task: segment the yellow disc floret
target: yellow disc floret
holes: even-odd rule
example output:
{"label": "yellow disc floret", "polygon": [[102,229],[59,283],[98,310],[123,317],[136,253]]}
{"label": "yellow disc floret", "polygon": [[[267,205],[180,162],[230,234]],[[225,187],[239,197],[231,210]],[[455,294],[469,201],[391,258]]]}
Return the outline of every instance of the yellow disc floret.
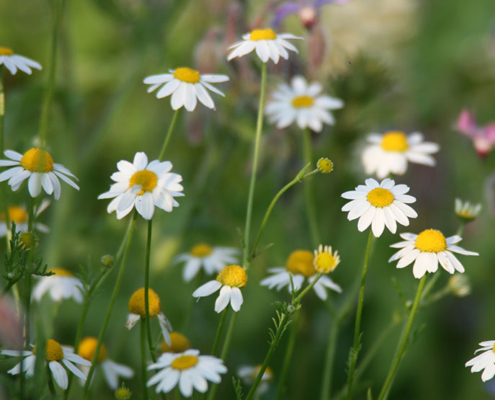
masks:
{"label": "yellow disc floret", "polygon": [[[51,339],[47,339],[49,340],[46,340],[46,345],[45,349],[46,357],[48,361],[59,361],[63,359],[64,357],[63,350],[61,346],[57,341]],[[33,348],[33,352],[34,354],[34,350]]]}
{"label": "yellow disc floret", "polygon": [[[8,209],[9,220],[18,224],[26,223],[28,219],[28,215],[27,211],[23,208],[18,206],[9,206]],[[5,222],[5,214],[3,211],[0,215],[0,219]]]}
{"label": "yellow disc floret", "polygon": [[[272,369],[268,366],[267,366],[264,373],[262,377],[262,381],[272,381],[274,376]],[[261,369],[262,365],[258,365],[253,368],[251,375],[251,377],[254,381],[259,373]]]}
{"label": "yellow disc floret", "polygon": [[0,56],[10,56],[14,55],[14,52],[9,48],[4,47],[0,47]]}
{"label": "yellow disc floret", "polygon": [[[83,338],[79,345],[78,354],[83,358],[87,360],[92,362],[94,357],[98,341],[98,339],[94,337],[87,337]],[[97,362],[99,363],[107,359],[107,354],[108,354],[106,346],[102,343],[100,347],[99,356],[98,354]]]}
{"label": "yellow disc floret", "polygon": [[381,208],[386,207],[393,203],[394,199],[393,195],[388,189],[380,188],[375,188],[370,191],[367,195],[367,199],[374,207]]}
{"label": "yellow disc floret", "polygon": [[118,400],[128,400],[131,398],[132,394],[132,393],[128,388],[123,385],[115,391],[115,398]]}
{"label": "yellow disc floret", "polygon": [[381,146],[383,150],[394,152],[402,152],[406,151],[409,147],[407,140],[407,136],[403,132],[397,131],[389,131],[384,134],[382,139]]}
{"label": "yellow disc floret", "polygon": [[327,274],[325,273],[333,272],[337,266],[340,262],[340,258],[337,251],[332,254],[332,246],[324,246],[320,245],[317,251],[315,249],[314,266],[317,272],[321,272]]}
{"label": "yellow disc floret", "polygon": [[197,356],[191,355],[183,355],[173,360],[171,364],[171,367],[175,369],[181,370],[185,370],[193,367],[197,364],[199,360]]}
{"label": "yellow disc floret", "polygon": [[175,78],[183,82],[190,83],[194,84],[199,82],[200,80],[200,73],[197,71],[190,68],[183,67],[181,68],[177,68],[173,74],[174,78]]}
{"label": "yellow disc floret", "polygon": [[53,159],[49,153],[43,150],[35,148],[32,148],[24,154],[19,164],[25,169],[32,172],[40,172],[45,173],[53,171],[53,165],[54,167]]}
{"label": "yellow disc floret", "polygon": [[55,276],[61,276],[72,277],[73,275],[71,272],[65,269],[64,269],[54,268],[56,269],[52,269],[49,271],[55,273]]}
{"label": "yellow disc floret", "polygon": [[312,252],[305,250],[297,250],[292,252],[287,260],[286,265],[286,270],[294,274],[300,274],[306,277],[310,277],[316,274],[313,262],[314,260],[314,256]]}
{"label": "yellow disc floret", "polygon": [[324,174],[329,173],[333,171],[333,163],[330,159],[326,158],[320,158],[317,163],[317,168],[319,171],[320,172]]}
{"label": "yellow disc floret", "polygon": [[171,343],[170,347],[165,341],[162,342],[161,349],[162,352],[182,353],[191,348],[191,345],[189,341],[185,336],[178,332],[170,332]]}
{"label": "yellow disc floret", "polygon": [[136,195],[142,195],[146,192],[151,192],[156,187],[158,182],[158,178],[156,174],[152,171],[144,169],[146,170],[138,171],[131,176],[129,183],[129,189],[136,185],[140,185],[142,190]]}
{"label": "yellow disc floret", "polygon": [[[136,314],[142,316],[146,316],[145,299],[145,290],[146,289],[142,288],[133,293],[129,301],[128,306],[130,313]],[[161,311],[161,307],[160,300],[156,292],[149,288],[148,294],[149,302],[149,313],[150,317],[154,317],[158,315]]]}
{"label": "yellow disc floret", "polygon": [[250,38],[248,38],[252,41],[267,40],[273,40],[277,38],[277,36],[275,32],[271,29],[260,29],[256,30],[253,30],[250,34]]}
{"label": "yellow disc floret", "polygon": [[423,252],[433,253],[444,252],[447,248],[447,244],[445,236],[441,232],[437,230],[431,229],[427,229],[422,232],[417,236],[415,244],[416,248]]}
{"label": "yellow disc floret", "polygon": [[314,104],[314,100],[312,97],[308,96],[297,96],[299,97],[295,97],[292,101],[292,106],[296,108],[306,108],[310,107]]}
{"label": "yellow disc floret", "polygon": [[211,254],[213,251],[212,247],[204,243],[200,243],[192,248],[190,251],[191,256],[197,257],[201,257],[202,258],[207,256]]}
{"label": "yellow disc floret", "polygon": [[233,287],[238,287],[238,288],[246,286],[248,278],[246,273],[244,269],[237,265],[231,265],[224,268],[217,276],[216,280],[222,283],[222,285]]}

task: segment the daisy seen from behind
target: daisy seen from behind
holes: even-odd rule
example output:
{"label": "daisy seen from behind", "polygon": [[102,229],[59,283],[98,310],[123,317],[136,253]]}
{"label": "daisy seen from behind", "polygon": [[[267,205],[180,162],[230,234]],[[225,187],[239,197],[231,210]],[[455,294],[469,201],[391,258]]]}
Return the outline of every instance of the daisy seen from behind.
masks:
{"label": "daisy seen from behind", "polygon": [[37,62],[23,56],[18,55],[14,53],[14,51],[9,48],[5,47],[0,47],[0,67],[3,65],[9,70],[12,75],[16,74],[18,69],[30,75],[32,72],[31,68],[41,70],[42,66]]}
{"label": "daisy seen from behind", "polygon": [[[92,363],[73,353],[69,348],[63,347],[55,340],[47,339],[45,347],[46,360],[52,375],[58,386],[64,390],[68,387],[68,376],[64,366],[80,379],[86,380],[86,376],[72,363],[90,367]],[[31,351],[7,350],[2,350],[0,354],[16,357],[26,357],[23,361],[7,372],[14,375],[21,373],[21,364],[22,366],[22,372],[26,372],[27,377],[32,377],[34,374],[37,354],[35,345]]]}
{"label": "daisy seen from behind", "polygon": [[179,332],[174,331],[170,333],[170,338],[171,342],[170,346],[167,342],[163,341],[160,349],[163,354],[168,352],[173,353],[182,353],[191,348],[191,344],[187,337]]}
{"label": "daisy seen from behind", "polygon": [[439,151],[440,148],[438,144],[431,142],[424,142],[422,133],[416,132],[407,135],[401,131],[389,131],[382,134],[370,134],[367,139],[369,144],[364,150],[362,154],[362,161],[367,175],[375,174],[381,180],[390,174],[401,175],[406,173],[409,162],[430,166],[436,165],[435,159],[430,155]]}
{"label": "daisy seen from behind", "polygon": [[342,212],[349,212],[347,218],[351,221],[359,218],[358,223],[358,229],[361,233],[371,225],[372,230],[374,237],[380,237],[386,226],[391,233],[395,233],[397,229],[397,222],[402,225],[408,226],[409,222],[408,218],[415,218],[419,215],[408,204],[413,203],[417,200],[414,197],[406,194],[410,189],[407,185],[403,184],[395,185],[395,181],[387,178],[380,183],[374,179],[370,178],[365,181],[365,185],[358,185],[355,190],[346,192],[340,196],[351,201],[342,207]]}
{"label": "daisy seen from behind", "polygon": [[[101,366],[106,381],[108,385],[112,390],[116,390],[118,388],[119,378],[131,379],[134,375],[134,371],[129,367],[122,364],[119,364],[113,361],[108,358],[108,350],[104,343],[102,342],[96,364],[97,367]],[[92,362],[97,347],[98,339],[94,337],[86,337],[81,340],[78,349],[78,354],[84,359]],[[88,375],[90,367],[88,366],[83,366],[82,371],[86,377]]]}
{"label": "daisy seen from behind", "polygon": [[191,397],[194,389],[201,393],[205,393],[208,389],[208,385],[207,381],[217,384],[221,382],[221,374],[227,373],[227,369],[221,359],[211,356],[200,355],[199,350],[191,349],[181,353],[165,353],[160,356],[157,362],[148,366],[148,370],[160,370],[146,382],[148,387],[156,385],[155,392],[169,393],[178,385],[180,391],[183,396],[187,398]]}
{"label": "daisy seen from behind", "polygon": [[184,196],[183,192],[183,187],[180,183],[182,180],[182,176],[178,174],[170,172],[172,168],[172,163],[168,161],[162,162],[155,160],[148,163],[148,158],[144,152],[137,152],[132,163],[122,160],[117,163],[117,167],[119,171],[111,175],[111,179],[116,183],[112,184],[109,191],[100,195],[97,199],[108,199],[113,198],[107,208],[108,213],[117,212],[117,219],[121,219],[131,212],[135,206],[137,211],[144,219],[149,220],[153,218],[155,206],[168,212],[172,211],[173,207],[180,206],[174,197]]}
{"label": "daisy seen from behind", "polygon": [[466,270],[453,253],[475,256],[480,254],[466,250],[454,244],[462,241],[461,237],[457,235],[447,238],[439,230],[427,229],[418,234],[407,233],[399,234],[404,241],[391,245],[392,248],[399,248],[401,249],[390,258],[389,263],[398,260],[397,268],[404,268],[414,262],[413,269],[413,274],[415,278],[419,279],[427,272],[433,273],[437,271],[439,263],[448,273],[453,274],[457,271],[462,273]]}
{"label": "daisy seen from behind", "polygon": [[[260,284],[266,286],[270,289],[275,288],[279,290],[285,287],[291,292],[291,275],[295,292],[300,290],[306,280],[311,284],[317,277],[318,272],[315,266],[315,263],[318,251],[313,252],[306,250],[296,250],[289,255],[285,267],[278,267],[269,269],[270,276],[262,280]],[[322,275],[312,288],[320,299],[326,300],[328,296],[327,292],[327,288],[339,293],[343,292],[341,287],[335,283],[328,276]],[[332,256],[335,262],[334,269],[341,260],[335,251],[335,257]]]}
{"label": "daisy seen from behind", "polygon": [[471,372],[473,373],[483,371],[481,378],[483,382],[492,379],[495,374],[495,340],[480,342],[478,345],[482,347],[474,352],[474,353],[483,352],[467,362],[466,361],[465,367],[471,367]]}
{"label": "daisy seen from behind", "polygon": [[182,67],[174,70],[169,70],[168,74],[153,75],[145,78],[143,82],[152,86],[147,89],[149,94],[161,86],[161,89],[157,92],[156,97],[160,99],[172,95],[171,100],[171,105],[173,110],[177,110],[184,106],[188,112],[192,112],[196,107],[198,100],[208,108],[215,109],[215,105],[208,91],[211,91],[225,98],[225,94],[211,84],[226,82],[230,79],[225,75],[205,74],[201,74],[197,71],[186,67]]}
{"label": "daisy seen from behind", "polygon": [[42,277],[34,288],[32,296],[39,303],[45,294],[49,294],[52,300],[59,303],[62,300],[73,298],[76,302],[81,304],[83,300],[84,287],[82,282],[69,271],[65,269],[60,269],[51,269],[54,275]]}
{"label": "daisy seen from behind", "polygon": [[287,40],[298,39],[304,39],[288,33],[280,34],[275,33],[272,29],[257,29],[243,35],[243,40],[233,44],[227,49],[231,51],[227,58],[228,62],[237,57],[241,57],[250,53],[255,50],[262,62],[265,63],[271,58],[276,65],[281,57],[287,60],[289,56],[288,50],[298,53],[298,49]]}
{"label": "daisy seen from behind", "polygon": [[229,303],[234,311],[238,312],[243,304],[243,297],[240,288],[245,287],[248,279],[245,269],[237,265],[231,265],[222,269],[215,280],[210,281],[201,286],[193,292],[193,297],[197,298],[209,296],[219,290],[221,291],[215,303],[215,310],[218,314],[227,307]]}
{"label": "daisy seen from behind", "polygon": [[69,170],[60,164],[54,163],[52,156],[47,151],[37,148],[33,148],[22,154],[7,149],[4,153],[9,160],[0,160],[0,167],[12,167],[0,174],[0,183],[7,180],[13,191],[17,191],[25,180],[29,178],[28,183],[29,194],[34,198],[38,196],[43,188],[47,194],[51,195],[53,193],[56,200],[60,199],[61,189],[59,178],[78,190],[78,186],[72,179],[78,180]]}
{"label": "daisy seen from behind", "polygon": [[277,128],[284,128],[294,123],[301,129],[309,128],[316,132],[321,132],[323,124],[334,125],[335,119],[329,111],[342,108],[344,104],[342,100],[325,95],[320,94],[322,90],[322,86],[316,82],[308,83],[304,77],[300,76],[296,76],[292,78],[290,86],[284,83],[280,85],[271,95],[272,99],[265,108],[265,112],[271,123],[275,124]]}
{"label": "daisy seen from behind", "polygon": [[238,261],[236,255],[240,252],[236,249],[227,247],[213,247],[205,243],[200,243],[191,248],[191,249],[188,253],[184,253],[177,256],[173,262],[178,263],[185,262],[183,272],[183,277],[184,281],[188,282],[197,275],[201,268],[209,275],[220,271],[228,265],[234,264]]}
{"label": "daisy seen from behind", "polygon": [[482,207],[481,203],[475,204],[468,201],[463,201],[457,198],[455,200],[455,212],[458,218],[465,223],[470,222],[476,219],[481,211]]}

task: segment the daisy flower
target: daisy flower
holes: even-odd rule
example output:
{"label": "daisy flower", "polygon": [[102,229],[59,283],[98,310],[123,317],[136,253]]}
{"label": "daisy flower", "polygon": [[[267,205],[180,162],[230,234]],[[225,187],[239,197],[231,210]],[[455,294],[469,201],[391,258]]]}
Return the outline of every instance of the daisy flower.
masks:
{"label": "daisy flower", "polygon": [[411,196],[406,194],[411,189],[406,185],[402,184],[396,185],[394,181],[388,178],[379,183],[374,179],[370,178],[365,181],[365,185],[358,185],[355,190],[346,192],[341,195],[343,198],[353,200],[342,207],[342,212],[349,212],[348,217],[349,222],[358,218],[358,229],[361,233],[371,225],[374,236],[379,237],[383,233],[385,226],[394,234],[397,228],[397,222],[404,226],[408,226],[409,222],[408,218],[415,218],[419,215],[405,203],[413,203],[417,200]]}
{"label": "daisy flower", "polygon": [[210,281],[201,286],[193,293],[193,297],[197,298],[209,296],[220,289],[220,293],[215,303],[215,310],[218,314],[227,307],[230,302],[233,310],[237,312],[239,311],[243,302],[243,297],[240,288],[246,286],[248,278],[244,268],[237,265],[231,265],[222,269],[215,280]]}
{"label": "daisy flower", "polygon": [[[106,381],[109,387],[114,390],[118,389],[119,378],[131,379],[134,375],[134,371],[130,367],[114,362],[108,358],[108,351],[104,343],[102,343],[96,363],[101,366]],[[81,340],[78,349],[78,354],[84,359],[92,362],[97,347],[98,339],[94,337],[86,337]],[[87,378],[90,368],[91,367],[86,366],[82,367],[82,371]]]}
{"label": "daisy flower", "polygon": [[121,219],[131,212],[134,207],[143,218],[147,220],[152,219],[155,206],[169,212],[175,207],[179,206],[178,202],[173,197],[183,196],[183,186],[178,183],[182,181],[182,176],[178,174],[170,172],[172,168],[172,163],[168,161],[162,162],[155,160],[149,163],[145,152],[136,152],[133,163],[123,160],[117,163],[117,167],[119,171],[112,174],[111,179],[116,183],[112,185],[109,191],[100,195],[97,199],[105,199],[114,198],[108,206],[107,211],[110,213],[117,211],[117,219]]}
{"label": "daisy flower", "polygon": [[182,353],[191,348],[191,345],[187,337],[180,333],[175,331],[170,333],[171,345],[167,344],[167,342],[163,341],[161,347],[161,353]]}
{"label": "daisy flower", "polygon": [[277,128],[284,128],[296,122],[299,128],[303,129],[309,128],[316,132],[321,132],[324,123],[331,125],[335,124],[335,119],[329,111],[342,108],[344,104],[342,100],[325,95],[321,95],[322,87],[318,82],[308,83],[303,76],[294,76],[291,81],[291,86],[283,83],[271,94],[272,100],[265,108],[265,112],[269,118],[270,123],[275,124]]}
{"label": "daisy flower", "polygon": [[[161,310],[161,305],[159,296],[150,288],[148,292],[149,306],[149,314],[150,318],[157,317],[163,334],[164,340],[171,346],[171,340],[169,332],[172,331],[172,326],[164,314]],[[129,301],[128,306],[129,312],[126,327],[129,330],[133,328],[138,321],[146,316],[145,299],[145,289],[141,288],[134,292]]]}
{"label": "daisy flower", "polygon": [[430,155],[439,151],[439,145],[432,142],[424,142],[422,134],[417,132],[407,135],[403,132],[399,131],[389,131],[382,134],[370,134],[367,139],[370,144],[365,148],[362,154],[362,161],[367,175],[376,174],[379,179],[383,179],[390,174],[401,175],[405,174],[409,162],[431,166],[435,166],[435,159]]}
{"label": "daisy flower", "polygon": [[13,191],[17,191],[25,180],[29,178],[28,185],[30,195],[34,198],[38,196],[43,188],[47,194],[51,195],[53,193],[56,200],[60,199],[61,189],[59,178],[78,190],[80,188],[69,178],[77,179],[69,170],[60,164],[54,163],[52,157],[47,151],[37,148],[33,148],[22,154],[7,149],[4,153],[9,160],[0,160],[0,167],[8,166],[13,167],[5,171],[0,174],[0,183],[7,180]]}
{"label": "daisy flower", "polygon": [[454,296],[462,298],[468,296],[472,290],[469,278],[465,275],[457,273],[450,277],[447,284],[451,292]]}
{"label": "daisy flower", "polygon": [[171,105],[173,110],[177,110],[184,106],[188,112],[193,111],[196,107],[198,100],[208,108],[215,109],[215,105],[210,95],[206,89],[225,97],[224,93],[215,88],[211,83],[219,83],[226,82],[230,79],[225,75],[201,74],[195,70],[186,67],[182,67],[175,70],[169,70],[170,74],[153,75],[145,78],[143,83],[153,85],[148,88],[148,93],[152,92],[162,85],[164,86],[157,92],[156,97],[160,99],[172,95],[171,100]]}
{"label": "daisy flower", "polygon": [[[55,340],[49,339],[46,342],[45,352],[46,354],[46,361],[54,379],[60,388],[67,389],[68,383],[68,376],[66,371],[62,364],[81,380],[86,380],[86,376],[72,363],[90,367],[92,363],[75,354],[69,348],[63,347]],[[34,346],[32,351],[2,350],[0,354],[16,357],[26,357],[23,361],[7,372],[10,374],[15,375],[25,371],[28,378],[34,375],[36,359],[36,347]]]}
{"label": "daisy flower", "polygon": [[238,249],[226,247],[212,247],[209,245],[204,243],[200,243],[191,248],[190,253],[184,253],[177,256],[174,261],[176,263],[185,262],[183,273],[183,279],[187,282],[191,280],[203,266],[204,271],[209,275],[222,270],[226,266],[237,262],[237,257],[234,256],[239,253]]}
{"label": "daisy flower", "polygon": [[73,298],[78,303],[82,303],[84,288],[82,282],[69,271],[65,269],[57,269],[59,268],[50,270],[56,275],[42,277],[34,288],[32,298],[39,302],[46,293],[49,293],[53,301],[58,302],[64,299]]}
{"label": "daisy flower", "polygon": [[[275,288],[279,290],[286,286],[291,292],[291,285],[290,281],[292,275],[292,281],[294,286],[294,290],[298,291],[306,280],[311,284],[316,277],[318,272],[315,267],[315,254],[306,250],[297,250],[292,252],[287,260],[285,267],[279,267],[268,269],[272,275],[262,280],[260,284],[266,286],[270,289]],[[335,291],[341,294],[342,290],[339,285],[335,284],[331,278],[322,275],[313,288],[318,297],[323,300],[327,300],[327,288]],[[323,265],[322,261],[327,257],[325,255],[318,260],[319,265]],[[334,260],[336,266],[340,260],[336,253]]]}
{"label": "daisy flower", "polygon": [[31,68],[34,68],[40,70],[42,69],[42,66],[37,62],[22,56],[16,54],[9,48],[4,47],[0,47],[0,66],[3,65],[10,71],[12,75],[16,74],[18,69],[30,75],[32,73]]}
{"label": "daisy flower", "polygon": [[458,218],[463,221],[467,223],[472,221],[476,219],[481,211],[482,206],[478,203],[479,204],[472,204],[468,201],[464,202],[457,198],[455,201],[455,212]]}
{"label": "daisy flower", "polygon": [[192,349],[179,354],[165,353],[160,356],[157,362],[148,366],[148,370],[161,370],[152,377],[146,382],[148,387],[156,385],[155,389],[156,393],[168,393],[178,385],[181,393],[186,398],[191,397],[194,389],[204,394],[208,388],[207,380],[216,384],[221,382],[220,374],[226,373],[227,369],[224,365],[221,359],[211,356],[201,356],[199,350]]}
{"label": "daisy flower", "polygon": [[[16,224],[16,232],[28,232],[28,224],[29,214],[24,206],[10,205],[8,207],[8,219],[11,226],[13,222]],[[10,233],[10,229],[7,225],[5,215],[3,211],[0,214],[0,237],[5,237]],[[44,200],[38,208],[34,212],[36,219],[49,205],[51,201]],[[49,228],[45,225],[41,223],[34,223],[34,229],[44,233],[49,233]]]}
{"label": "daisy flower", "polygon": [[[240,366],[237,374],[242,380],[246,385],[253,385],[261,369],[261,364],[256,366]],[[273,381],[274,377],[273,370],[269,367],[267,367],[262,377],[256,392],[261,395],[266,392],[269,388],[269,384]]]}
{"label": "daisy flower", "polygon": [[228,62],[237,57],[241,57],[255,50],[261,61],[265,63],[271,58],[276,65],[281,57],[287,60],[289,56],[288,50],[298,53],[297,48],[287,41],[287,39],[303,39],[302,37],[298,37],[291,34],[277,34],[271,29],[258,29],[244,35],[243,36],[243,40],[231,45],[227,50],[232,50],[228,56]]}
{"label": "daisy flower", "polygon": [[417,235],[410,233],[399,234],[405,241],[391,245],[391,247],[401,249],[390,258],[389,262],[399,260],[396,268],[403,268],[409,265],[414,261],[413,272],[414,277],[419,279],[427,272],[433,273],[437,271],[439,263],[448,273],[453,274],[457,271],[461,273],[465,271],[463,266],[452,252],[467,255],[477,256],[479,254],[475,252],[467,251],[462,248],[455,245],[463,239],[457,235],[447,238],[439,230],[427,229]]}
{"label": "daisy flower", "polygon": [[492,379],[495,374],[495,340],[490,341],[485,341],[478,344],[482,347],[474,352],[475,354],[479,352],[483,352],[467,362],[466,361],[465,367],[472,367],[471,370],[472,373],[483,371],[481,378],[483,382]]}

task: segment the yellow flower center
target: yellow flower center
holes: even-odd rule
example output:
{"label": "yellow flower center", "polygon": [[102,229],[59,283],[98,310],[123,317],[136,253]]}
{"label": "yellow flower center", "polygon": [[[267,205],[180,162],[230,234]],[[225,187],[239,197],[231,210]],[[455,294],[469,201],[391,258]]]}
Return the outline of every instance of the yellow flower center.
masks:
{"label": "yellow flower center", "polygon": [[[28,219],[28,214],[24,208],[17,206],[9,206],[8,209],[9,220],[18,224],[26,223]],[[3,211],[0,215],[0,219],[5,222],[5,214]]]}
{"label": "yellow flower center", "polygon": [[0,56],[10,56],[14,55],[14,52],[9,48],[4,47],[0,47]]}
{"label": "yellow flower center", "polygon": [[20,236],[19,237],[19,247],[20,247],[25,250],[29,250],[31,249],[38,244],[38,239],[33,233],[27,232],[22,232]]}
{"label": "yellow flower center", "polygon": [[198,83],[200,80],[200,73],[197,71],[189,68],[183,67],[181,68],[177,68],[173,75],[175,78],[183,82],[190,83],[195,84],[193,83]]}
{"label": "yellow flower center", "polygon": [[367,199],[374,207],[381,208],[386,207],[393,203],[394,197],[392,193],[388,189],[380,188],[376,188],[372,190],[367,194]]}
{"label": "yellow flower center", "polygon": [[[62,360],[64,356],[62,347],[61,346],[57,341],[50,339],[49,338],[46,342],[45,348],[46,358],[49,361],[58,361]],[[34,347],[32,351],[36,356],[36,347]]]}
{"label": "yellow flower center", "polygon": [[492,348],[492,350],[495,354],[495,343]]}
{"label": "yellow flower center", "polygon": [[320,158],[317,163],[317,169],[322,173],[329,173],[333,171],[333,162],[327,158]]}
{"label": "yellow flower center", "polygon": [[[134,314],[142,316],[146,316],[145,299],[145,289],[141,288],[135,292],[131,297],[128,304],[129,311]],[[149,288],[148,294],[149,304],[149,313],[150,317],[154,317],[158,315],[161,311],[161,307],[160,300],[156,292]]]}
{"label": "yellow flower center", "polygon": [[115,392],[115,396],[117,400],[129,400],[131,397],[132,393],[129,389],[125,387],[120,387],[122,388],[118,388]]}
{"label": "yellow flower center", "polygon": [[32,172],[41,172],[45,173],[53,171],[53,159],[49,153],[43,150],[35,148],[32,148],[24,154],[20,162],[20,163],[23,168]]}
{"label": "yellow flower center", "polygon": [[[263,380],[266,380],[271,381],[273,378],[273,372],[272,370],[268,365],[265,370],[264,375],[265,375],[269,376]],[[251,375],[251,376],[253,380],[256,379],[256,378],[259,373],[261,369],[262,365],[259,365],[255,366]]]}
{"label": "yellow flower center", "polygon": [[381,144],[382,149],[389,151],[398,152],[402,152],[406,151],[409,147],[406,136],[403,132],[397,131],[389,131],[391,132],[386,132],[383,136]]}
{"label": "yellow flower center", "polygon": [[185,370],[190,368],[194,366],[198,363],[199,360],[197,356],[189,355],[184,355],[174,359],[171,365],[172,368],[180,370]]}
{"label": "yellow flower center", "polygon": [[308,96],[297,96],[299,97],[295,97],[292,101],[292,106],[296,108],[305,108],[310,107],[314,104],[314,100],[312,97]]}
{"label": "yellow flower center", "polygon": [[248,278],[246,273],[244,269],[237,265],[231,265],[224,268],[217,276],[216,280],[222,283],[222,285],[233,287],[238,287],[238,288],[246,286]]}
{"label": "yellow flower center", "polygon": [[328,273],[333,271],[337,265],[337,261],[332,254],[331,254],[324,252],[316,256],[314,261],[315,267],[318,272]]}
{"label": "yellow flower center", "polygon": [[162,342],[161,351],[164,352],[181,353],[191,348],[191,345],[189,341],[185,336],[180,333],[176,332],[170,332],[171,343],[171,347],[164,341]]}
{"label": "yellow flower center", "polygon": [[427,229],[422,232],[417,236],[415,244],[416,248],[423,252],[436,253],[445,251],[447,248],[447,244],[445,236],[441,232],[437,230],[431,229]]}
{"label": "yellow flower center", "polygon": [[190,252],[191,256],[198,257],[205,257],[211,254],[213,251],[212,247],[204,243],[200,243],[192,248]]}
{"label": "yellow flower center", "polygon": [[275,32],[271,29],[256,29],[258,30],[253,30],[250,34],[250,41],[269,40],[273,40],[277,38],[277,36]]}
{"label": "yellow flower center", "polygon": [[150,192],[157,186],[158,180],[157,176],[154,172],[145,169],[145,170],[138,171],[132,175],[131,180],[130,178],[129,189],[136,185],[140,185],[142,187],[140,191],[137,195],[142,195],[146,192]]}
{"label": "yellow flower center", "polygon": [[64,269],[54,268],[56,269],[51,269],[50,272],[52,272],[56,274],[56,276],[63,276],[72,277],[73,275],[71,272],[65,269]]}
{"label": "yellow flower center", "polygon": [[292,252],[287,260],[286,265],[286,270],[294,274],[300,274],[306,277],[310,277],[316,274],[316,271],[313,263],[314,261],[314,256],[312,252],[305,250],[297,250]]}
{"label": "yellow flower center", "polygon": [[[98,339],[94,337],[87,337],[83,338],[79,345],[78,354],[83,358],[87,360],[92,362],[94,357],[98,341]],[[107,357],[107,349],[106,347],[102,342],[97,360],[98,363],[104,361]]]}

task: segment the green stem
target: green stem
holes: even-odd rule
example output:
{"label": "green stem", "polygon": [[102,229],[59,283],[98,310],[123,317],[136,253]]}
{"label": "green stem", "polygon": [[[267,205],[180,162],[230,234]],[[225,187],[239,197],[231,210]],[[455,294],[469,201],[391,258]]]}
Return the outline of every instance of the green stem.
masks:
{"label": "green stem", "polygon": [[267,74],[267,63],[263,63],[262,65],[260,97],[256,129],[253,160],[251,178],[248,199],[245,228],[244,237],[243,262],[243,266],[248,270],[249,242],[254,194],[256,182],[257,170],[261,137],[263,124],[263,118],[265,98]]}
{"label": "green stem", "polygon": [[141,354],[141,358],[142,380],[143,400],[148,400],[147,379],[147,372],[146,368],[147,364],[146,349],[146,327],[145,323],[141,319],[140,324],[140,334]]}
{"label": "green stem", "polygon": [[323,274],[323,272],[318,272],[315,278],[311,283],[306,286],[306,287],[293,302],[295,304],[296,304],[300,303],[302,299],[314,286],[319,280]]}
{"label": "green stem", "polygon": [[291,331],[287,345],[286,351],[284,359],[283,366],[282,370],[280,374],[279,381],[278,390],[276,399],[281,400],[284,394],[285,390],[285,383],[289,370],[295,346],[298,328],[298,323],[301,311],[300,308],[295,314],[291,327]]}
{"label": "green stem", "polygon": [[402,335],[400,343],[387,377],[385,382],[379,395],[378,400],[384,400],[392,383],[402,357],[402,355],[406,347],[409,335],[413,324],[414,318],[420,302],[425,284],[426,280],[426,273],[421,279],[417,290],[416,295],[408,320],[406,327]]}
{"label": "green stem", "polygon": [[[3,65],[0,65],[0,157],[4,156],[5,145],[4,132],[5,101],[4,87],[3,76]],[[1,185],[0,191],[2,210],[5,216],[5,223],[7,228],[6,243],[6,253],[9,254],[10,249],[8,232],[10,229],[10,222],[9,218],[7,198],[6,185]]]}
{"label": "green stem", "polygon": [[361,327],[360,329],[363,306],[367,271],[369,262],[372,242],[374,235],[370,227],[370,232],[366,249],[361,280],[355,323],[354,338],[353,346],[350,353],[350,362],[348,376],[348,392],[347,396],[349,400],[352,398],[352,390],[354,373],[360,347],[361,335]]}
{"label": "green stem", "polygon": [[87,398],[90,384],[102,343],[103,337],[107,328],[116,299],[119,292],[122,281],[126,263],[132,239],[137,218],[137,211],[135,211],[131,223],[129,227],[129,231],[123,256],[117,279],[109,306],[105,318],[104,323],[100,331],[97,344],[92,362],[92,365],[88,374],[83,393],[83,400]]}
{"label": "green stem", "polygon": [[220,339],[223,328],[229,309],[229,307],[226,307],[223,311],[220,319],[213,345],[211,353],[211,355],[215,356],[216,352],[217,352]]}
{"label": "green stem", "polygon": [[159,157],[159,161],[163,161],[164,156],[174,129],[178,118],[180,108],[179,110],[176,110],[173,117],[166,137],[161,150]]}
{"label": "green stem", "polygon": [[334,360],[336,347],[340,325],[340,319],[335,319],[330,330],[324,367],[322,379],[322,384],[321,389],[320,400],[330,400]]}
{"label": "green stem", "polygon": [[[304,190],[307,216],[311,235],[312,245],[315,249],[321,243],[317,220],[316,206],[314,196],[314,189],[312,184],[312,180],[309,180],[304,183]],[[313,159],[311,139],[311,133],[309,129],[305,129],[303,133],[303,146],[304,164],[313,164]]]}
{"label": "green stem", "polygon": [[49,126],[49,121],[50,111],[55,89],[57,65],[58,47],[59,34],[60,32],[62,19],[64,4],[64,0],[54,0],[53,19],[54,17],[50,61],[48,72],[48,84],[43,103],[41,114],[39,137],[41,147],[46,149],[47,141],[47,137]]}
{"label": "green stem", "polygon": [[148,225],[147,243],[146,247],[145,268],[145,310],[146,314],[145,316],[145,320],[148,342],[149,350],[154,363],[157,361],[151,333],[151,329],[149,309],[149,279],[150,259],[151,251],[152,229],[152,220],[149,220]]}
{"label": "green stem", "polygon": [[56,398],[56,391],[53,380],[52,374],[48,363],[46,365],[47,378],[49,390],[52,397],[52,398]]}

